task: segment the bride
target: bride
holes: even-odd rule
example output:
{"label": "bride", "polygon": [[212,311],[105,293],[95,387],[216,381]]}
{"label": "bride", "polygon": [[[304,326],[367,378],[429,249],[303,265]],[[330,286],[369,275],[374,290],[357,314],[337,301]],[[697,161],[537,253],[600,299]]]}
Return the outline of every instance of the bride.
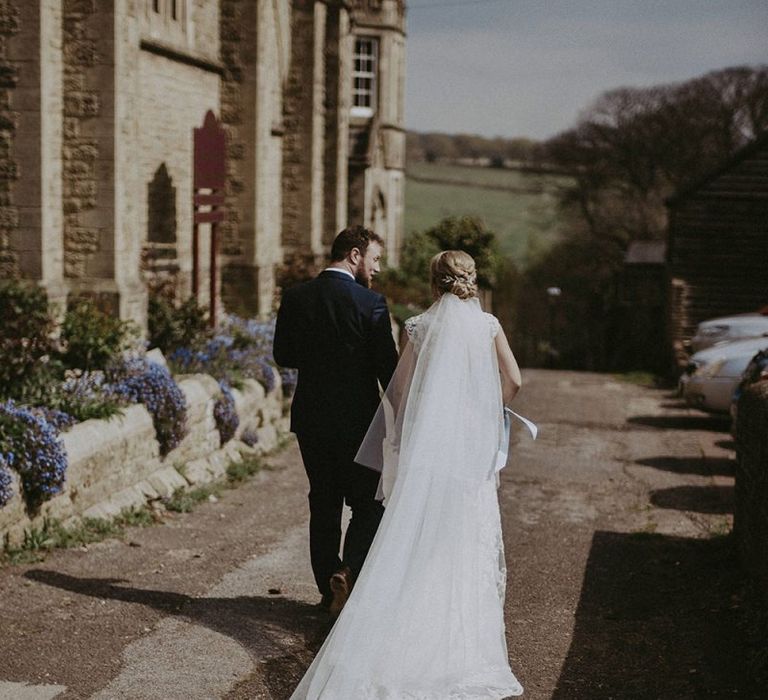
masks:
{"label": "bride", "polygon": [[431,260],[431,282],[437,300],[425,313],[406,321],[407,338],[398,367],[355,461],[381,471],[380,493],[387,509],[351,596],[318,654],[292,696],[292,700],[496,700],[524,692],[508,665],[503,613],[506,574],[496,484],[496,460],[503,437],[503,405],[512,399],[522,383],[519,368],[497,319],[479,308],[474,260],[462,251],[443,251]]}

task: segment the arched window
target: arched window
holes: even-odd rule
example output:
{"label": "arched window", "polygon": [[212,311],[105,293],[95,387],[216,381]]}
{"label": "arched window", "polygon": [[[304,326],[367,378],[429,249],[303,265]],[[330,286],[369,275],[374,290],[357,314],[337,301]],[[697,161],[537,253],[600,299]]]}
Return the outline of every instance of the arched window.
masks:
{"label": "arched window", "polygon": [[147,238],[149,242],[162,244],[175,243],[176,239],[176,190],[165,163],[162,163],[155,172],[153,178],[148,185],[148,225]]}
{"label": "arched window", "polygon": [[159,280],[173,278],[178,271],[176,189],[165,164],[163,162],[157,169],[147,187],[147,239],[143,249],[143,262],[144,268],[150,279]]}

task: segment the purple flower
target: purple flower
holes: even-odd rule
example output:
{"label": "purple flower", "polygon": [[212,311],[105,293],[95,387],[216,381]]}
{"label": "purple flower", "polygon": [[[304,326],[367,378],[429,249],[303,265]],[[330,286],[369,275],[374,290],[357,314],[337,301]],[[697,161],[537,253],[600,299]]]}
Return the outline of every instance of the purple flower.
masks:
{"label": "purple flower", "polygon": [[11,475],[4,460],[0,456],[0,507],[5,506],[10,501],[13,496],[13,490],[12,488],[13,480]]}
{"label": "purple flower", "polygon": [[29,514],[35,514],[42,504],[62,490],[68,465],[66,453],[56,427],[27,407],[16,405],[11,399],[0,404],[0,464],[12,467],[20,476],[22,493]]}
{"label": "purple flower", "polygon": [[214,406],[214,417],[220,436],[220,445],[224,444],[233,438],[239,424],[239,418],[236,411],[236,407],[234,397],[228,384],[224,381],[220,379],[219,386],[221,390],[221,394],[216,400]]}
{"label": "purple flower", "polygon": [[110,390],[115,396],[133,403],[143,403],[152,416],[156,433],[160,446],[160,451],[163,456],[179,445],[187,431],[187,407],[184,395],[166,368],[143,358],[134,358],[110,369],[109,376],[111,380]]}

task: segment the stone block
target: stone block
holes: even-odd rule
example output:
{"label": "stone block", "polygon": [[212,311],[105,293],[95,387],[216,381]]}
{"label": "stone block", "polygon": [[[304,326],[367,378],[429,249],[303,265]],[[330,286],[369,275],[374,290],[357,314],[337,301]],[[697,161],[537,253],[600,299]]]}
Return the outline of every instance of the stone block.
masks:
{"label": "stone block", "polygon": [[229,460],[226,452],[220,450],[211,454],[208,458],[207,462],[209,471],[213,477],[218,478],[223,477],[226,473],[227,468],[229,465]]}
{"label": "stone block", "polygon": [[[79,462],[95,455],[105,455],[114,454],[131,438],[145,439],[151,435],[154,441],[154,428],[151,416],[143,405],[131,405],[124,409],[123,415],[109,420],[89,420],[74,426],[62,436],[69,460],[71,468]],[[159,446],[155,449],[153,445],[148,451],[154,456],[159,455]]]}
{"label": "stone block", "polygon": [[162,352],[159,348],[153,348],[146,353],[147,359],[160,365],[167,369],[168,367],[167,361]]}
{"label": "stone block", "polygon": [[261,449],[263,453],[269,452],[276,448],[278,444],[278,434],[274,425],[270,424],[265,424],[258,431],[258,441],[257,445]]}
{"label": "stone block", "polygon": [[186,481],[191,485],[206,483],[212,479],[209,471],[207,459],[199,458],[187,462],[180,471]]}
{"label": "stone block", "polygon": [[136,484],[136,488],[143,494],[145,500],[148,501],[156,500],[160,497],[158,493],[154,487],[146,480],[142,480]]}
{"label": "stone block", "polygon": [[75,511],[72,501],[65,489],[65,491],[44,504],[39,515],[35,520],[40,522],[41,526],[43,518],[50,518],[62,521],[72,516]]}
{"label": "stone block", "polygon": [[229,463],[240,463],[243,459],[243,448],[248,448],[248,446],[238,440],[233,439],[226,444],[223,449]]}
{"label": "stone block", "polygon": [[181,476],[177,470],[171,467],[164,467],[150,475],[147,480],[160,496],[164,498],[171,497],[176,490],[187,487],[187,481]]}
{"label": "stone block", "polygon": [[133,508],[137,508],[145,505],[145,497],[141,490],[135,486],[131,486],[114,493],[109,499],[110,505],[116,507],[119,512]]}
{"label": "stone block", "polygon": [[105,501],[92,506],[82,513],[83,518],[102,519],[109,519],[116,518],[120,513],[120,509],[115,504]]}

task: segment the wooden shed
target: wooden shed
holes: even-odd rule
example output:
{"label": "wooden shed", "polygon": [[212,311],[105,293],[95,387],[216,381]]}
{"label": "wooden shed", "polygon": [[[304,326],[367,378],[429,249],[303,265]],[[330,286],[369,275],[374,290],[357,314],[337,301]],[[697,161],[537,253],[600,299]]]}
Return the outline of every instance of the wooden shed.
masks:
{"label": "wooden shed", "polygon": [[670,338],[676,357],[682,360],[687,343],[694,334],[698,323],[715,317],[756,311],[768,303],[768,131],[738,152],[722,167],[668,201],[670,219],[667,261],[670,282],[669,305],[669,320]]}

